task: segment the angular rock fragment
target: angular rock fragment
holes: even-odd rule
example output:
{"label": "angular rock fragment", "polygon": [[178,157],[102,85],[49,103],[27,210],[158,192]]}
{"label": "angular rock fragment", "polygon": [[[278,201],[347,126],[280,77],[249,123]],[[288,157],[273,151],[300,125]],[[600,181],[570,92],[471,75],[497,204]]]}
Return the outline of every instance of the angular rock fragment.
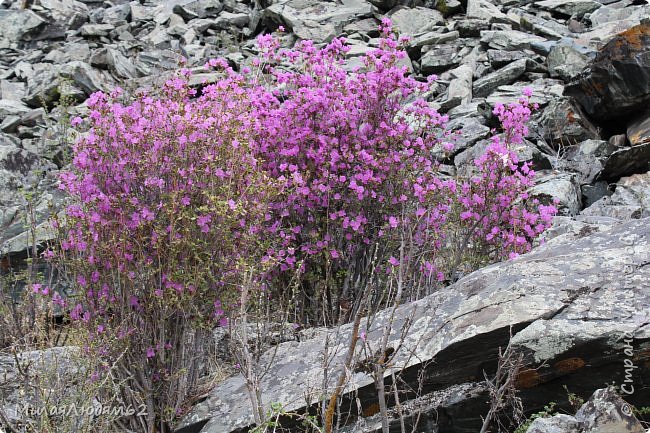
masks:
{"label": "angular rock fragment", "polygon": [[507,104],[517,102],[522,96],[523,89],[527,87],[532,89],[533,93],[530,102],[539,104],[541,109],[557,98],[562,95],[564,87],[561,81],[550,79],[540,79],[529,83],[519,83],[511,85],[505,85],[501,86],[486,99],[487,104],[492,108],[498,103]]}
{"label": "angular rock fragment", "polygon": [[550,417],[543,417],[535,419],[525,433],[644,433],[645,429],[631,411],[631,406],[623,400],[612,387],[596,390],[587,402],[582,405],[575,416],[563,414],[557,414]]}
{"label": "angular rock fragment", "polygon": [[531,52],[517,51],[506,51],[502,50],[488,49],[487,52],[489,61],[492,66],[497,69],[507,65],[517,60],[525,59],[529,58],[533,55]]}
{"label": "angular rock fragment", "polygon": [[617,148],[606,141],[588,139],[576,145],[566,148],[557,165],[564,170],[576,173],[578,174],[578,180],[581,185],[591,184],[597,180],[603,169],[604,164],[607,159]]}
{"label": "angular rock fragment", "polygon": [[102,19],[102,23],[106,24],[110,24],[114,26],[118,24],[126,21],[129,19],[131,12],[131,6],[128,2],[124,4],[118,5],[110,7],[104,10],[103,18]]}
{"label": "angular rock fragment", "polygon": [[589,14],[589,20],[594,28],[601,27],[608,23],[617,22],[623,22],[631,18],[636,19],[650,16],[650,5],[648,4],[643,5],[622,7],[616,5],[602,6],[595,11]]}
{"label": "angular rock fragment", "polygon": [[479,37],[482,31],[490,29],[490,24],[484,20],[476,19],[461,19],[456,22],[456,29],[459,33],[461,37],[465,38],[472,37]]}
{"label": "angular rock fragment", "polygon": [[219,13],[223,10],[223,3],[218,0],[192,0],[194,1],[184,2],[173,6],[173,12],[181,16],[186,20],[190,20],[196,18],[212,18],[217,17]]}
{"label": "angular rock fragment", "polygon": [[67,43],[61,47],[51,51],[45,56],[44,61],[56,64],[62,64],[74,61],[82,61],[87,62],[90,57],[90,48],[88,43],[82,42],[73,42],[71,43]]}
{"label": "angular rock fragment", "polygon": [[411,49],[422,48],[423,46],[430,45],[444,44],[451,41],[458,39],[460,35],[458,31],[454,31],[441,33],[436,31],[431,31],[433,32],[428,32],[415,37],[408,41],[408,48]]}
{"label": "angular rock fragment", "polygon": [[0,121],[9,116],[21,115],[31,110],[25,105],[19,101],[8,99],[0,99]]}
{"label": "angular rock fragment", "polygon": [[447,91],[446,99],[441,103],[441,110],[445,112],[454,107],[470,102],[472,98],[472,87],[473,71],[470,65],[462,65],[448,72],[450,73],[451,79]]}
{"label": "angular rock fragment", "polygon": [[0,40],[4,40],[7,42],[28,41],[33,39],[46,25],[47,21],[32,11],[30,10],[0,10]]}
{"label": "angular rock fragment", "polygon": [[[449,130],[457,132],[457,133],[453,135],[453,141],[454,147],[448,156],[453,156],[473,146],[478,142],[487,138],[490,133],[490,128],[480,123],[479,119],[473,118],[464,118],[450,121],[448,125]],[[444,155],[442,147],[438,148],[438,145],[436,149],[440,157]]]}
{"label": "angular rock fragment", "polygon": [[484,31],[481,31],[481,43],[482,43],[490,48],[501,50],[514,50],[529,49],[532,43],[545,41],[545,38],[514,30],[488,30]]}
{"label": "angular rock fragment", "polygon": [[630,409],[630,405],[625,402],[616,392],[612,386],[607,388],[597,390],[587,402],[580,408],[575,417],[579,423],[584,433],[645,433],[646,430],[634,415]]}
{"label": "angular rock fragment", "polygon": [[[314,0],[282,0],[265,9],[263,15],[264,19],[284,26],[296,32],[302,32],[315,33],[312,28],[316,25],[333,26],[339,31],[346,25],[358,19],[370,17],[372,13],[372,5],[364,0],[347,0],[342,4],[331,3]],[[330,31],[326,30],[326,35]]]}
{"label": "angular rock fragment", "polygon": [[575,16],[582,17],[584,14],[592,12],[596,10],[602,6],[602,4],[594,0],[545,0],[536,2],[536,5],[544,9],[567,16]]}
{"label": "angular rock fragment", "polygon": [[395,28],[401,35],[413,37],[429,31],[434,27],[444,24],[444,19],[442,14],[438,11],[422,7],[409,8],[398,6],[389,12],[388,15],[391,19]]}
{"label": "angular rock fragment", "polygon": [[598,179],[611,180],[615,180],[621,177],[650,170],[650,142],[645,142],[634,146],[619,148],[611,154],[605,162],[601,173]]}
{"label": "angular rock fragment", "polygon": [[572,34],[565,24],[561,24],[555,20],[551,19],[546,19],[534,14],[527,13],[524,9],[514,8],[508,10],[507,17],[522,30],[525,30],[537,35],[551,39],[559,39]]}
{"label": "angular rock fragment", "polygon": [[87,37],[93,37],[108,36],[109,34],[115,27],[111,24],[86,24],[81,27],[81,35]]}
{"label": "angular rock fragment", "polygon": [[474,97],[486,97],[494,90],[500,86],[510,84],[516,81],[526,70],[527,61],[525,59],[521,59],[515,61],[504,67],[476,80],[473,84],[473,93]]}
{"label": "angular rock fragment", "polygon": [[614,193],[601,198],[581,212],[582,215],[595,216],[606,216],[624,220],[644,218],[650,216],[650,173],[644,173],[621,178],[616,184]]}
{"label": "angular rock fragment", "polygon": [[466,17],[472,19],[477,19],[486,21],[491,23],[498,22],[507,23],[509,21],[506,15],[495,5],[488,0],[467,0],[467,8]]}
{"label": "angular rock fragment", "polygon": [[564,414],[559,414],[551,417],[541,417],[534,420],[526,431],[526,433],[579,433],[579,425],[575,418],[572,416]]}
{"label": "angular rock fragment", "polygon": [[548,67],[549,75],[554,78],[560,78],[566,82],[569,82],[577,77],[588,63],[589,57],[570,46],[560,45],[555,45],[550,51],[546,60]]}
{"label": "angular rock fragment", "polygon": [[464,47],[463,43],[457,40],[449,43],[434,46],[426,51],[421,57],[420,62],[421,73],[426,75],[443,72],[459,65],[463,58],[462,51]]}
{"label": "angular rock fragment", "polygon": [[539,172],[535,180],[536,184],[530,191],[530,195],[539,199],[541,203],[552,204],[555,200],[560,215],[576,216],[582,208],[581,205],[581,191],[576,178],[574,175],[567,173],[548,171],[546,172]]}

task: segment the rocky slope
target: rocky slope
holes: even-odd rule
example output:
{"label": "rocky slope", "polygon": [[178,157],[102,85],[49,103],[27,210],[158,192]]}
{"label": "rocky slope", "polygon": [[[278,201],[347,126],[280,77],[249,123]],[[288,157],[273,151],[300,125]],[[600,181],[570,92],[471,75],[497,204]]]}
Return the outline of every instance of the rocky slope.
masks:
{"label": "rocky slope", "polygon": [[[47,0],[3,1],[0,19],[0,256],[20,255],[29,242],[25,227],[29,200],[37,225],[43,221],[51,204],[59,208],[63,197],[56,188],[56,173],[67,161],[68,145],[61,139],[65,114],[84,113],[82,102],[90,93],[119,85],[130,90],[161,81],[161,73],[175,68],[182,55],[197,72],[208,57],[224,56],[237,68],[255,54],[254,35],[284,27],[288,29],[283,41],[290,46],[298,37],[323,42],[344,34],[352,47],[348,61],[350,68],[358,64],[358,57],[376,45],[378,18],[389,16],[400,33],[409,37],[407,66],[418,76],[440,75],[429,97],[432,105],[449,114],[454,128],[465,128],[452,159],[445,161],[462,171],[464,163],[481,152],[493,121],[489,107],[518,97],[524,85],[534,88],[533,100],[541,104],[526,144],[519,149],[522,158],[533,161],[541,173],[537,194],[559,197],[563,214],[574,216],[613,192],[620,177],[647,171],[650,154],[650,115],[644,113],[650,96],[649,48],[650,24],[640,22],[650,15],[650,4],[632,0],[517,1],[513,0],[354,0],[334,1],[302,0],[248,1],[226,0],[169,0],[164,2]],[[196,83],[215,76],[199,72]],[[38,238],[48,237],[46,227],[39,228]],[[57,107],[63,94],[70,107]],[[589,215],[602,211],[591,209]]]}
{"label": "rocky slope", "polygon": [[[66,117],[86,112],[82,103],[91,92],[119,87],[135,89],[161,82],[183,56],[196,72],[195,84],[216,78],[201,69],[207,58],[225,56],[235,69],[245,65],[256,52],[254,36],[284,26],[283,44],[290,45],[300,38],[323,42],[345,35],[351,47],[346,63],[350,68],[359,64],[359,57],[376,45],[380,18],[389,16],[400,34],[409,36],[407,66],[416,76],[440,76],[427,97],[431,104],[449,115],[452,129],[463,129],[453,155],[442,161],[458,173],[485,148],[494,119],[490,112],[495,103],[518,99],[524,86],[533,88],[533,101],[540,105],[525,143],[517,150],[523,160],[532,161],[539,174],[533,193],[544,200],[559,199],[561,212],[545,246],[516,261],[481,270],[440,293],[403,309],[416,308],[419,319],[408,349],[417,352],[421,361],[403,361],[406,377],[426,368],[428,397],[413,401],[433,427],[426,431],[472,432],[485,411],[481,370],[493,368],[498,347],[508,341],[510,324],[514,325],[514,342],[528,352],[530,367],[544,360],[550,365],[530,373],[520,386],[528,405],[540,408],[564,386],[588,394],[608,382],[621,381],[623,354],[616,336],[634,329],[636,403],[648,405],[648,238],[650,230],[650,45],[650,4],[639,0],[334,0],[167,0],[162,2],[71,0],[0,0],[0,273],[20,261],[31,242],[27,227],[35,225],[37,242],[52,236],[44,221],[49,213],[61,208],[64,198],[56,186],[57,172],[69,162],[69,144],[62,140]],[[251,424],[242,380],[234,377],[222,385],[185,420],[181,431],[226,432]],[[316,341],[284,345],[287,355],[310,353],[294,365],[276,364],[278,383],[269,383],[273,398],[284,400],[312,375],[319,349]],[[372,400],[372,387],[362,373],[354,383],[363,405]],[[373,431],[372,418],[357,420],[357,431]]]}

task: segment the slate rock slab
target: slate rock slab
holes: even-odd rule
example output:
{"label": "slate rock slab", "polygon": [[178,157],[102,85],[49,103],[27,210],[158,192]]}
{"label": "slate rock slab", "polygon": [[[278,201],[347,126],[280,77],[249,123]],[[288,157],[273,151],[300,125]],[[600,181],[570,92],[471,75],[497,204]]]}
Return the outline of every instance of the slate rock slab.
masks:
{"label": "slate rock slab", "polygon": [[[633,379],[639,381],[650,372],[650,353],[650,218],[612,226],[607,230],[568,234],[552,239],[532,252],[511,261],[486,267],[463,278],[453,285],[416,302],[398,308],[389,344],[394,347],[399,341],[402,327],[408,319],[412,324],[392,366],[396,372],[404,370],[405,377],[417,380],[418,372],[425,367],[424,386],[432,391],[482,378],[483,369],[496,359],[496,347],[507,343],[511,324],[514,332],[513,342],[524,351],[534,368],[544,361],[547,367],[535,369],[522,378],[528,386],[521,394],[528,398],[549,399],[541,390],[550,390],[560,382],[590,393],[608,381],[622,380],[623,343],[618,340],[624,331],[634,335],[633,351],[638,363]],[[283,404],[286,410],[302,410],[306,399],[315,404],[322,392],[323,379],[322,362],[325,338],[329,340],[329,353],[333,368],[342,362],[352,325],[321,331],[314,339],[297,342],[286,342],[264,356],[262,363],[270,362],[268,371],[261,384],[264,405],[276,402]],[[215,387],[206,400],[196,405],[177,427],[186,430],[205,433],[228,433],[247,427],[253,423],[245,382],[242,376],[233,376]],[[351,372],[345,394],[357,391],[361,401],[372,403],[374,388],[371,377],[362,372]],[[442,433],[480,430],[480,418],[474,421],[474,430],[458,430],[455,426],[475,415],[460,410],[454,419],[438,429]],[[376,345],[388,316],[385,311],[376,317],[366,336],[369,345]],[[574,363],[562,360],[578,358]],[[334,386],[330,377],[327,388]]]}
{"label": "slate rock slab", "polygon": [[536,2],[536,5],[541,8],[567,16],[573,16],[582,17],[584,14],[592,12],[596,10],[603,5],[597,1],[593,0],[545,0]]}
{"label": "slate rock slab", "polygon": [[502,85],[513,84],[526,70],[527,59],[519,59],[495,71],[480,78],[473,83],[473,95],[476,97],[486,97],[495,89]]}

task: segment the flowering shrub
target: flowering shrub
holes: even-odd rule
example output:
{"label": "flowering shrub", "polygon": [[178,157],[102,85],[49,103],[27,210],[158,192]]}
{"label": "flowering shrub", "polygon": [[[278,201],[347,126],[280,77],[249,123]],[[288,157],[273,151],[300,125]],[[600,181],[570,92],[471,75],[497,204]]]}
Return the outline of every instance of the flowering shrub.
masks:
{"label": "flowering shrub", "polygon": [[[331,304],[358,296],[364,284],[351,285],[369,276],[369,256],[380,266],[394,267],[407,260],[413,276],[421,283],[430,285],[447,278],[467,258],[475,258],[480,249],[482,263],[526,251],[537,234],[546,227],[554,210],[524,206],[525,190],[531,185],[534,174],[526,165],[520,167],[509,146],[520,142],[531,111],[526,98],[508,108],[499,106],[496,111],[503,123],[505,138],[500,141],[496,135],[486,155],[476,162],[479,176],[467,180],[441,179],[431,152],[437,144],[450,151],[454,140],[445,129],[446,120],[418,96],[428,87],[409,76],[406,66],[400,66],[400,60],[406,56],[392,34],[389,20],[384,20],[381,28],[383,36],[379,48],[363,58],[363,67],[349,73],[344,68],[344,56],[348,49],[344,39],[336,39],[320,50],[309,41],[303,41],[291,50],[279,50],[277,41],[270,35],[259,37],[269,81],[266,87],[256,87],[252,102],[256,120],[254,146],[266,171],[285,183],[286,193],[272,203],[271,231],[280,237],[282,249],[268,251],[269,256],[283,258],[283,270],[299,262],[304,268],[303,288],[318,312],[323,310],[319,300]],[[397,248],[403,241],[407,231],[412,253],[397,259]],[[454,261],[440,252],[447,249],[453,250]],[[338,310],[334,304],[332,315],[336,316]]]}
{"label": "flowering shrub", "polygon": [[[344,68],[344,55],[349,50],[344,39],[336,39],[322,49],[317,49],[311,41],[302,41],[291,50],[278,50],[278,42],[269,35],[258,38],[264,51],[262,68],[268,73],[268,86],[258,88],[252,99],[256,126],[255,149],[267,171],[274,177],[285,182],[286,193],[273,202],[270,231],[281,238],[281,250],[268,250],[268,255],[283,258],[282,270],[301,262],[304,273],[303,286],[307,294],[316,304],[314,308],[320,311],[319,302],[323,297],[329,302],[356,296],[351,282],[369,274],[367,257],[371,248],[381,244],[382,254],[393,248],[391,240],[399,225],[408,220],[413,202],[430,186],[436,175],[436,164],[431,157],[431,150],[448,136],[443,126],[447,120],[417,96],[429,86],[408,76],[407,68],[398,64],[406,55],[392,35],[389,21],[384,21],[382,29],[384,37],[378,49],[363,58],[363,67],[349,73]],[[313,288],[324,281],[325,292],[319,292]]]}
{"label": "flowering shrub", "polygon": [[222,60],[210,60],[205,67],[223,69],[223,79],[198,91],[188,88],[189,70],[166,82],[160,97],[143,94],[131,103],[121,104],[119,90],[110,95],[95,93],[90,99],[89,133],[74,146],[74,169],[62,176],[61,186],[77,200],[66,210],[65,235],[58,250],[48,252],[49,259],[57,261],[78,295],[77,300],[56,298],[89,333],[88,350],[107,359],[117,360],[134,373],[124,378],[136,391],[125,397],[149,408],[148,425],[169,425],[181,410],[196,381],[209,326],[227,323],[227,307],[244,284],[253,284],[273,296],[284,291],[287,272],[298,272],[305,297],[315,304],[303,310],[303,318],[322,323],[345,319],[336,304],[359,298],[371,280],[380,285],[386,275],[398,271],[414,297],[417,287],[448,279],[461,264],[491,261],[527,251],[536,235],[546,228],[554,211],[527,199],[526,191],[535,175],[526,164],[520,166],[509,146],[520,142],[531,110],[526,98],[511,106],[495,108],[506,130],[502,138],[496,134],[486,154],[476,161],[476,175],[466,180],[441,176],[432,151],[437,144],[450,151],[454,141],[445,128],[446,119],[418,97],[428,86],[411,78],[399,62],[405,55],[391,33],[389,21],[383,21],[381,46],[364,58],[363,67],[349,73],[344,69],[345,41],[338,38],[319,50],[308,40],[282,51],[272,36],[261,36],[259,42],[264,54],[252,64],[259,70],[236,73]]}
{"label": "flowering shrub", "polygon": [[529,163],[520,164],[517,155],[511,148],[523,142],[523,137],[528,133],[526,123],[530,117],[532,108],[529,102],[532,90],[525,88],[523,97],[516,103],[511,103],[507,107],[497,103],[493,113],[498,116],[504,131],[502,135],[494,135],[484,154],[475,160],[475,174],[470,178],[447,184],[451,206],[455,211],[453,215],[459,229],[455,234],[456,238],[452,245],[454,259],[451,263],[450,272],[455,272],[462,261],[475,267],[481,264],[506,258],[514,258],[519,254],[529,251],[535,238],[550,226],[552,218],[557,212],[556,207],[541,205],[538,200],[529,198],[527,190],[534,185],[535,172],[529,167]]}
{"label": "flowering shrub", "polygon": [[245,95],[230,90],[237,77],[225,78],[220,84],[205,87],[199,99],[187,85],[187,71],[165,83],[162,97],[143,95],[128,105],[118,103],[119,90],[110,95],[96,93],[88,100],[90,132],[74,146],[74,170],[62,175],[61,187],[77,199],[66,211],[67,236],[62,240],[58,259],[62,261],[79,297],[68,301],[72,318],[85,326],[91,336],[88,349],[111,360],[121,356],[125,366],[141,366],[143,376],[132,378],[145,393],[134,397],[134,407],[145,403],[150,414],[168,421],[174,417],[196,381],[202,348],[209,345],[200,336],[210,338],[209,327],[213,321],[226,322],[222,303],[239,285],[241,272],[253,268],[263,271],[258,251],[267,249],[259,235],[270,196],[274,194],[274,182],[263,172],[249,150],[249,117]]}

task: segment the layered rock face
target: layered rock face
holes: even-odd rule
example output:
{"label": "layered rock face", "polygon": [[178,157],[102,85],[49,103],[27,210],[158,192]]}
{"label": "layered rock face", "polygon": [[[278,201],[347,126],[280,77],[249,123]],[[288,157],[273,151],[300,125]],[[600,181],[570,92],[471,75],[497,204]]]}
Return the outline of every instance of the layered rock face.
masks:
{"label": "layered rock face", "polygon": [[[583,224],[556,236],[532,252],[510,262],[493,265],[472,273],[446,289],[421,300],[397,309],[387,347],[399,348],[391,362],[392,368],[402,382],[403,405],[409,408],[406,424],[426,432],[477,432],[488,409],[486,393],[482,379],[496,368],[499,348],[510,346],[525,355],[525,367],[520,370],[517,383],[525,408],[541,408],[547,403],[567,400],[563,386],[587,399],[592,392],[608,383],[627,384],[629,401],[640,406],[647,405],[650,370],[650,219],[646,218],[617,225]],[[305,401],[316,405],[320,396],[330,394],[334,386],[333,372],[337,372],[345,357],[352,325],[325,331],[308,340],[281,343],[260,362],[269,368],[261,384],[264,404],[281,403],[287,411],[305,410]],[[196,406],[179,427],[182,432],[216,433],[236,431],[254,423],[244,377],[235,376],[216,386],[207,399]],[[351,374],[342,405],[351,432],[381,432],[381,423],[372,417],[366,418],[357,414],[372,414],[378,402],[371,375],[357,369]],[[391,311],[378,313],[367,333],[367,345],[377,348]],[[324,379],[323,358],[327,339],[330,379]],[[400,423],[395,411],[391,426],[398,432]],[[626,361],[635,366],[626,371]],[[420,396],[409,392],[420,388]]]}
{"label": "layered rock face", "polygon": [[[405,422],[422,432],[477,432],[487,409],[483,374],[495,369],[499,347],[506,347],[512,332],[512,345],[526,354],[526,367],[517,383],[527,408],[536,409],[566,393],[562,385],[586,397],[609,383],[625,383],[625,333],[632,335],[635,393],[628,397],[631,403],[650,407],[649,250],[650,213],[650,4],[629,0],[514,1],[510,0],[179,0],[152,1],[0,0],[0,249],[0,272],[23,258],[28,247],[54,236],[46,221],[49,214],[61,210],[66,199],[57,187],[57,172],[69,165],[70,143],[65,140],[67,118],[87,113],[82,103],[92,92],[120,87],[131,90],[158,84],[185,58],[197,84],[217,78],[201,68],[208,58],[223,57],[237,70],[257,53],[253,37],[285,27],[281,42],[287,47],[304,38],[324,43],[343,35],[351,47],[345,63],[350,70],[360,65],[359,57],[378,45],[378,20],[389,16],[399,34],[409,37],[404,66],[422,79],[435,73],[439,77],[426,99],[450,118],[450,128],[462,130],[453,153],[437,155],[451,173],[461,173],[485,149],[491,128],[496,127],[492,111],[496,103],[518,100],[524,87],[533,88],[532,100],[541,106],[532,121],[525,142],[517,150],[521,160],[530,161],[538,172],[537,184],[530,193],[545,201],[559,200],[560,213],[543,246],[514,261],[479,270],[429,298],[401,307],[391,344],[395,344],[402,324],[414,320],[392,369],[411,387],[424,376],[422,392],[402,402],[412,412]],[[323,386],[322,357],[324,337],[329,334],[334,366],[342,359],[350,325],[334,330],[323,330],[314,338],[280,344],[263,385],[263,403],[280,402],[289,410],[304,410],[306,389],[316,392]],[[221,433],[242,430],[253,423],[244,378],[234,377],[221,384],[179,424],[179,432]],[[377,403],[373,384],[367,373],[355,372],[341,404],[351,413],[347,432],[371,432],[380,429],[370,407]],[[577,417],[537,422],[535,431],[564,431],[562,425],[576,426]],[[367,334],[370,344],[377,343],[378,331]]]}

